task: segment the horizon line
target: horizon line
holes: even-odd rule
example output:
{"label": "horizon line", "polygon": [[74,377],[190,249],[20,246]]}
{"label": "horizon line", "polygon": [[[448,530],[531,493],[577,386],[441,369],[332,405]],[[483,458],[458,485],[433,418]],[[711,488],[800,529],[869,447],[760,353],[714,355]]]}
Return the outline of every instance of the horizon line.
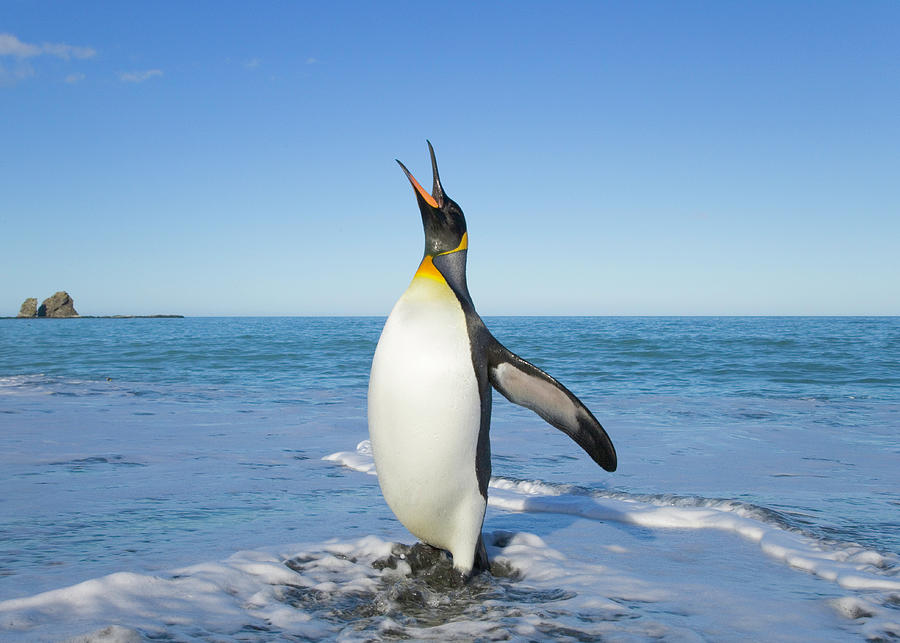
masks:
{"label": "horizon line", "polygon": [[[620,313],[592,314],[566,313],[498,313],[494,314],[488,313],[480,316],[490,317],[571,318],[575,317],[590,318],[874,318],[891,318],[900,317],[900,313],[870,313],[866,314],[852,313],[815,313],[811,314],[793,313],[779,313],[775,314],[761,313],[699,313],[677,314],[662,313],[642,314]],[[70,317],[34,317],[0,316],[0,320],[17,319],[37,319],[41,320],[56,319],[136,319],[236,318],[387,318],[389,314],[362,314],[316,313],[276,315],[265,314],[125,314],[87,314]]]}

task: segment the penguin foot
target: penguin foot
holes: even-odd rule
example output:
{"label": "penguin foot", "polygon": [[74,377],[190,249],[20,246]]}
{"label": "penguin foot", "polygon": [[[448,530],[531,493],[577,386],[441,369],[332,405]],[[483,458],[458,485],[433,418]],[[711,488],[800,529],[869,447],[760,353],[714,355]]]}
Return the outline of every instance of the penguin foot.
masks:
{"label": "penguin foot", "polygon": [[472,575],[463,573],[453,567],[451,555],[445,551],[421,542],[417,543],[411,547],[403,544],[395,544],[389,557],[374,561],[373,567],[380,570],[385,568],[396,569],[403,561],[410,567],[410,578],[420,581],[433,590],[442,590],[457,589],[465,586]]}
{"label": "penguin foot", "polygon": [[451,558],[449,554],[445,551],[422,542],[418,542],[410,548],[406,554],[406,560],[411,568],[413,575],[419,575],[435,567],[447,565],[452,565]]}
{"label": "penguin foot", "polygon": [[[499,579],[520,580],[521,573],[503,560],[489,560],[484,540],[480,538],[477,546],[473,568],[469,573],[463,573],[453,567],[451,554],[445,551],[422,542],[410,546],[399,543],[395,543],[389,556],[375,561],[371,564],[376,570],[397,569],[400,563],[406,563],[410,569],[410,577],[422,581],[428,585],[434,584],[436,589],[442,587],[446,589],[459,588],[470,583],[478,577],[485,576]],[[488,537],[492,545],[503,549],[514,534],[505,532],[496,532]]]}

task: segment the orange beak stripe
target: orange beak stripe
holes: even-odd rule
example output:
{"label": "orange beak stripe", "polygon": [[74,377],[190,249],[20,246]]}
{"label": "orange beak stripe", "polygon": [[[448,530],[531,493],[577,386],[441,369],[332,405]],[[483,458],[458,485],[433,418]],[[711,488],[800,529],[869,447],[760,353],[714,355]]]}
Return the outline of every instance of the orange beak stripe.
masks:
{"label": "orange beak stripe", "polygon": [[408,178],[413,186],[419,194],[431,207],[435,208],[439,208],[438,204],[435,200],[418,182],[411,174],[408,174]]}

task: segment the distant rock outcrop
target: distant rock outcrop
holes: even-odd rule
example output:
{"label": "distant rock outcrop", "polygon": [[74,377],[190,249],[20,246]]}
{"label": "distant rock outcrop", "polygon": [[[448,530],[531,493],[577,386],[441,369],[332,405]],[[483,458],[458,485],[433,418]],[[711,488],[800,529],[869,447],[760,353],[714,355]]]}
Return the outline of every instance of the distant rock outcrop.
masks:
{"label": "distant rock outcrop", "polygon": [[[72,318],[91,319],[95,318],[118,319],[153,318],[183,318],[183,315],[171,314],[139,315],[124,315],[82,316],[78,314],[74,307],[74,301],[66,291],[59,291],[52,296],[44,300],[40,307],[37,307],[37,298],[27,298],[20,308],[17,318]],[[9,317],[0,316],[0,319],[9,319]]]}
{"label": "distant rock outcrop", "polygon": [[32,318],[37,317],[38,312],[37,305],[37,298],[27,298],[23,303],[17,316],[20,318]]}
{"label": "distant rock outcrop", "polygon": [[67,292],[60,291],[43,301],[37,313],[37,317],[65,318],[66,317],[79,317],[75,309],[73,301]]}

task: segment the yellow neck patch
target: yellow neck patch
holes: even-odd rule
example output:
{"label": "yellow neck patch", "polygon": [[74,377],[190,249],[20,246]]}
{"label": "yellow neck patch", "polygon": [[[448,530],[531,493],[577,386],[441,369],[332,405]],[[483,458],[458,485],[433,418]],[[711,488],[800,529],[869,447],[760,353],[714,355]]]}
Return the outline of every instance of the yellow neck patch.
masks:
{"label": "yellow neck patch", "polygon": [[431,255],[426,255],[423,259],[415,274],[414,278],[426,278],[435,280],[446,284],[446,282],[443,276],[433,264],[433,260]]}
{"label": "yellow neck patch", "polygon": [[[445,284],[446,281],[441,273],[434,265],[432,255],[426,255],[423,259],[415,274],[414,278],[422,277],[435,280]],[[438,256],[444,255],[467,249],[467,233],[464,233],[458,246],[454,249],[449,251],[438,253]]]}

